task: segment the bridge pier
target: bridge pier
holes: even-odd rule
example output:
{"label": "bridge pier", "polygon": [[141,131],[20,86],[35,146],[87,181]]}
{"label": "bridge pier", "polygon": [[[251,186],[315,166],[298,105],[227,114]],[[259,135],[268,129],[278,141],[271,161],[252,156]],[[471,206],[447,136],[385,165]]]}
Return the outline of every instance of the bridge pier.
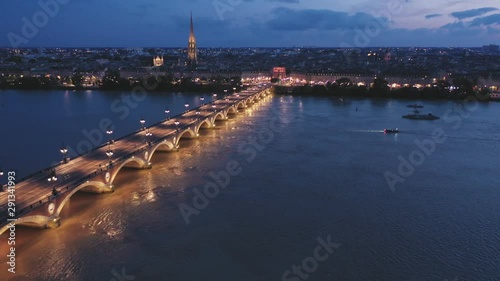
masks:
{"label": "bridge pier", "polygon": [[58,216],[54,216],[50,217],[47,223],[45,228],[49,229],[53,229],[57,228],[61,226],[61,218]]}

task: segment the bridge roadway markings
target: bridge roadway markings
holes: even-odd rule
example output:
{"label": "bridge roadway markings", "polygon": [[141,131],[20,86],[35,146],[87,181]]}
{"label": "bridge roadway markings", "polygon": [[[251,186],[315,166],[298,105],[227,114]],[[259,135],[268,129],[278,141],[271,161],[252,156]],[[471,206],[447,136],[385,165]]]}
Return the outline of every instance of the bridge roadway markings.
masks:
{"label": "bridge roadway markings", "polygon": [[[58,166],[55,169],[58,179],[57,183],[47,182],[47,176],[50,172],[50,168],[38,173],[32,177],[20,182],[16,183],[16,212],[22,216],[28,212],[21,214],[19,213],[31,205],[37,204],[40,201],[45,202],[52,193],[52,189],[55,188],[62,193],[68,192],[82,183],[81,180],[99,170],[99,165],[105,168],[108,163],[108,158],[105,153],[108,148],[107,144],[93,151],[70,160],[69,162]],[[155,142],[162,139],[173,136],[176,132],[178,127],[174,125],[175,120],[180,122],[178,128],[182,131],[186,128],[198,123],[198,117],[200,121],[215,114],[214,109],[211,105],[216,105],[215,110],[218,112],[234,105],[238,111],[238,103],[270,88],[258,88],[252,91],[246,90],[214,101],[203,105],[196,109],[192,109],[177,117],[168,119],[148,128],[152,135],[150,141]],[[114,152],[113,159],[120,159],[149,146],[144,141],[145,135],[142,129],[124,138],[116,140],[112,145],[112,149]],[[7,216],[7,200],[8,192],[0,192],[0,226],[6,225]],[[200,112],[200,116],[195,115],[198,110]],[[66,190],[67,185],[70,189]]]}

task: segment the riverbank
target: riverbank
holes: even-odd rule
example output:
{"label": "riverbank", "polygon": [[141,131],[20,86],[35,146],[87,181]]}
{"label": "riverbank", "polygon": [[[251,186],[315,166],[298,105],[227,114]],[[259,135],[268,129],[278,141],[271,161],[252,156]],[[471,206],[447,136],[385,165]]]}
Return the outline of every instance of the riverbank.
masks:
{"label": "riverbank", "polygon": [[136,90],[140,87],[146,91],[184,92],[215,92],[232,91],[235,87],[238,91],[241,86],[241,77],[233,77],[230,79],[222,79],[211,81],[194,81],[188,78],[183,78],[178,81],[174,81],[172,77],[150,77],[132,80],[120,77],[111,73],[104,77],[102,83],[90,84],[85,84],[80,78],[76,81],[71,81],[63,82],[57,79],[49,77],[22,77],[15,80],[8,81],[0,79],[0,89],[23,90],[90,90],[113,91],[131,91]]}
{"label": "riverbank", "polygon": [[241,87],[237,85],[192,85],[175,85],[171,87],[162,87],[151,85],[138,84],[134,84],[127,87],[116,87],[111,88],[101,87],[77,87],[55,86],[33,87],[24,87],[4,86],[0,86],[0,90],[30,90],[28,91],[37,90],[44,91],[51,90],[84,91],[88,90],[111,91],[129,91],[136,90],[138,86],[149,92],[179,92],[194,93],[219,92],[224,92],[225,89],[229,92],[233,92],[233,88],[241,89]]}
{"label": "riverbank", "polygon": [[333,97],[340,98],[349,97],[372,98],[386,98],[406,100],[414,100],[418,99],[427,100],[463,100],[469,97],[475,97],[477,100],[486,102],[489,101],[499,101],[490,98],[490,93],[486,91],[471,91],[466,93],[454,91],[449,91],[448,89],[430,88],[423,88],[419,89],[406,87],[397,89],[381,88],[367,88],[363,86],[357,86],[345,88],[340,88],[328,87],[321,85],[307,86],[297,86],[293,87],[281,86],[276,86],[276,93],[283,95],[303,96],[326,97]]}

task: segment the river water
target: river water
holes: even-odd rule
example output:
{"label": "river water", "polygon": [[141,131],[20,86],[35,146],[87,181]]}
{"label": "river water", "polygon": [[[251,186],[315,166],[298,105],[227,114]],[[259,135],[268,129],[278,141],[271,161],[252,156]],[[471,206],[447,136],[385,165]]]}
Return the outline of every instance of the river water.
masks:
{"label": "river water", "polygon": [[[151,170],[123,170],[115,180],[116,192],[104,195],[77,193],[63,211],[61,227],[52,231],[17,227],[16,232],[16,274],[8,273],[6,263],[7,243],[5,234],[0,240],[0,280],[225,280],[229,281],[278,280],[406,281],[429,280],[500,280],[500,191],[498,171],[500,132],[498,123],[500,112],[500,103],[468,104],[442,101],[424,102],[423,113],[431,112],[444,118],[434,121],[407,120],[400,117],[409,112],[408,101],[274,96],[262,101],[211,130],[204,131],[199,139],[183,140],[179,152],[155,154]],[[132,100],[135,107],[118,102],[128,93],[86,92],[60,92],[1,91],[0,96],[0,116],[3,126],[0,157],[3,170],[14,169],[23,176],[60,159],[58,151],[62,141],[74,148],[87,139],[82,130],[93,131],[103,118],[110,118],[116,126],[115,138],[138,128],[141,115],[150,123],[162,120],[166,106],[175,114],[182,112],[185,103],[195,106],[200,104],[200,96],[210,100],[210,94],[149,94],[142,100]],[[198,192],[228,170],[237,170],[218,194],[201,200]],[[398,134],[383,134],[383,128],[397,128],[402,131]],[[330,240],[336,247],[321,248]],[[129,114],[124,109],[116,110],[116,106],[129,107]],[[314,257],[319,246],[321,259]]]}

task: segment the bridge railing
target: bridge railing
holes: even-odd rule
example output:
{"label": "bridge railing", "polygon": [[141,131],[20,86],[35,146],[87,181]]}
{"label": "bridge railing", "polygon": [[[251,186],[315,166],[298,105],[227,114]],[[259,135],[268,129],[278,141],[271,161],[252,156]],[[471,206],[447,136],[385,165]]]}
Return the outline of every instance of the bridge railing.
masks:
{"label": "bridge railing", "polygon": [[[42,169],[21,178],[20,178],[18,182],[21,182],[42,174],[47,173],[56,168],[68,162],[61,161],[56,164],[51,165],[47,168]],[[107,142],[93,148],[87,152],[81,154],[79,153],[77,157],[68,160],[70,161],[82,156],[88,155],[106,146]],[[185,112],[183,112],[176,115],[163,120],[153,124],[145,128],[150,128],[158,125],[165,122],[182,116]],[[199,109],[203,106],[215,103],[217,101],[221,100],[226,99],[227,95],[226,97],[222,97],[212,101],[191,109],[186,112],[188,112]],[[132,132],[126,135],[120,137],[113,141],[118,141],[131,136],[138,133],[142,131],[142,128]],[[265,89],[259,89],[260,91]]]}
{"label": "bridge railing", "polygon": [[[138,154],[143,152],[148,149],[149,145],[146,144],[145,146],[133,151],[130,153],[120,157],[112,162],[112,166],[108,166],[108,168],[102,168],[98,169],[93,173],[89,174],[81,179],[63,187],[63,190],[60,190],[59,195],[68,191],[78,186],[84,182],[90,179],[107,172],[112,167],[125,161]],[[29,212],[35,208],[56,198],[58,196],[50,195],[45,198],[32,203],[28,206],[18,210],[16,213],[18,217],[20,217]],[[146,128],[150,128],[158,125],[166,121],[171,120],[183,115],[185,112],[184,112],[151,125]],[[58,164],[50,167],[39,171],[31,175],[32,176],[37,175],[45,171],[49,171],[53,168],[58,166],[63,163]],[[173,134],[177,134],[177,131],[156,139],[153,143],[156,144],[162,141],[167,137]],[[224,97],[202,105],[187,111],[188,112],[198,109],[208,104],[212,104],[218,100],[227,99]],[[143,130],[139,128],[139,130],[121,137],[116,140],[120,140],[135,134]],[[178,128],[182,130],[192,125],[193,124],[189,124]],[[94,149],[90,152],[88,154],[106,145],[105,144]],[[215,110],[211,115],[218,113]],[[24,177],[22,180],[29,178],[30,177]],[[237,103],[239,101],[235,101],[233,104]]]}
{"label": "bridge railing", "polygon": [[[197,107],[188,110],[166,119],[162,120],[147,127],[148,129],[159,125],[169,120],[174,120],[177,118],[181,117],[184,113],[193,111],[198,109],[204,106],[215,103],[217,101],[221,100],[226,99],[228,95],[201,105]],[[66,163],[62,161],[58,163],[47,168],[42,169],[18,180],[18,182],[21,182],[39,175],[50,172],[52,170]],[[108,144],[107,142],[98,146],[83,154],[79,154],[79,156],[71,159],[70,158],[68,162],[75,159],[82,156],[89,155],[94,152],[106,146]],[[125,135],[118,138],[113,142],[121,140],[143,131],[142,128]],[[169,135],[158,138],[154,143],[157,143]],[[192,125],[191,124],[186,126],[179,128],[184,129]],[[215,115],[218,111],[214,111],[211,115]],[[257,92],[263,91],[265,89],[259,89]],[[237,103],[236,100],[233,104]]]}
{"label": "bridge railing", "polygon": [[[42,174],[47,173],[56,168],[66,163],[66,162],[61,161],[48,167],[37,171],[21,178],[17,182],[21,182]],[[145,128],[150,128],[165,122],[165,121],[172,120],[178,118],[184,114],[184,113],[189,112],[193,110],[198,109],[205,105],[214,103],[219,100],[226,99],[223,97],[204,104],[200,106],[178,114],[153,124]],[[95,147],[85,153],[78,153],[79,156],[69,159],[68,163],[70,161],[83,156],[88,155],[106,146],[108,144],[107,142]],[[138,133],[142,131],[142,128],[120,137],[114,140],[114,142],[118,141],[131,136]]]}

